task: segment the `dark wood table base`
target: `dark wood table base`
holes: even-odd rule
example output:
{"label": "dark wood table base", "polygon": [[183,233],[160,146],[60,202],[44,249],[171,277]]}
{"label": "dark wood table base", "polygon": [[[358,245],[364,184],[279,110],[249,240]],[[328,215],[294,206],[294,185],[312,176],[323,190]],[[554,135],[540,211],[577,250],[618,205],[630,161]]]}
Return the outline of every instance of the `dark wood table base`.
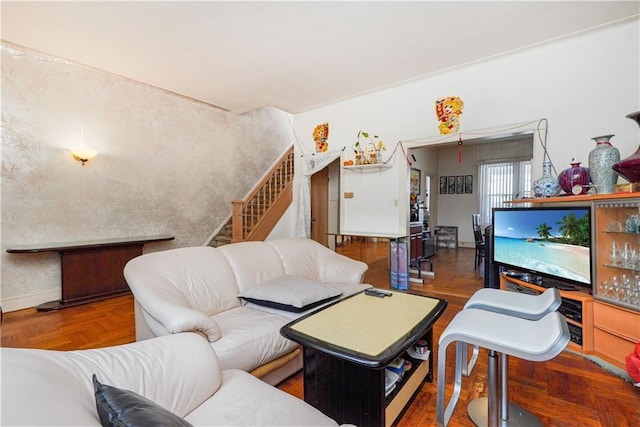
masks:
{"label": "dark wood table base", "polygon": [[152,236],[65,243],[57,243],[11,248],[6,252],[17,254],[52,252],[58,252],[61,256],[62,299],[56,301],[52,301],[41,304],[36,308],[40,311],[47,311],[56,310],[102,300],[131,293],[123,274],[124,267],[128,261],[142,254],[144,244],[148,243],[173,240],[174,236]]}

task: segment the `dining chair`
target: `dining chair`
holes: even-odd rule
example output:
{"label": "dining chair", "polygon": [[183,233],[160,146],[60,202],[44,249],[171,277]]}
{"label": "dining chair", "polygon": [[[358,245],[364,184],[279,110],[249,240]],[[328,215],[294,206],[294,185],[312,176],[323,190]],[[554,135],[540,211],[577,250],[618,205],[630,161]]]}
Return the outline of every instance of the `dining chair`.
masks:
{"label": "dining chair", "polygon": [[475,250],[474,269],[477,269],[485,256],[485,244],[480,224],[480,214],[476,213],[472,215],[472,223],[474,235],[475,243]]}

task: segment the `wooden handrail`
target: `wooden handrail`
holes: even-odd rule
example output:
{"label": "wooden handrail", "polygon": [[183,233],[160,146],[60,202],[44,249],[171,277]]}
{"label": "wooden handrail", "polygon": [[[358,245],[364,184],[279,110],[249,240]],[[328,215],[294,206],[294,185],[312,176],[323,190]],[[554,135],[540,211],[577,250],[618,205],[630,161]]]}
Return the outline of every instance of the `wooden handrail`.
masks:
{"label": "wooden handrail", "polygon": [[261,179],[250,193],[242,200],[232,200],[232,242],[252,240],[264,240],[291,203],[292,201],[294,170],[294,153],[292,144],[280,157],[265,176]]}

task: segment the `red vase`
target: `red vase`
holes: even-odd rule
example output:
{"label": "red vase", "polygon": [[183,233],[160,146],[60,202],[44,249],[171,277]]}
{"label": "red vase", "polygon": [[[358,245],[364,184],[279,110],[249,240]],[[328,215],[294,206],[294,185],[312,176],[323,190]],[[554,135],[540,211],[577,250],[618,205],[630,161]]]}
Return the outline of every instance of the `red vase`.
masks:
{"label": "red vase", "polygon": [[588,186],[590,182],[590,178],[589,169],[579,165],[582,163],[574,158],[571,163],[571,167],[560,172],[558,179],[560,186],[565,193],[571,195],[586,194],[588,190]]}
{"label": "red vase", "polygon": [[[640,182],[640,146],[632,155],[616,163],[611,168],[624,178],[631,183],[635,183]],[[634,120],[640,127],[640,111],[626,115],[625,117]]]}

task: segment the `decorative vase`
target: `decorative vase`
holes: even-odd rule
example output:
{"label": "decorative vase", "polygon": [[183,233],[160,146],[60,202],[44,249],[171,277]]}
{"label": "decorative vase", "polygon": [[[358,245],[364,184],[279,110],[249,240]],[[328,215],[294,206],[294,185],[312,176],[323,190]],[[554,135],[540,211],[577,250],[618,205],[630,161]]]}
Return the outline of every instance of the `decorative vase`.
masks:
{"label": "decorative vase", "polygon": [[588,186],[590,182],[590,176],[589,169],[581,166],[581,162],[577,159],[573,158],[570,164],[572,166],[560,172],[558,176],[558,181],[560,186],[565,193],[577,195],[580,194],[585,194],[588,190]]}
{"label": "decorative vase", "polygon": [[355,154],[355,165],[361,165],[363,164],[362,153],[361,151],[356,151]]}
{"label": "decorative vase", "polygon": [[639,216],[635,214],[631,215],[627,215],[627,217],[625,221],[625,231],[628,233],[636,233],[638,232],[639,220]]}
{"label": "decorative vase", "polygon": [[560,186],[557,179],[552,175],[552,162],[546,160],[543,164],[543,173],[542,177],[538,179],[533,182],[533,191],[535,197],[550,197],[557,196],[560,192]]}
{"label": "decorative vase", "polygon": [[596,146],[589,154],[589,158],[588,162],[591,180],[597,194],[606,194],[613,193],[615,185],[617,181],[617,174],[611,167],[620,160],[619,150],[611,145],[610,140],[614,135],[602,135],[591,139],[596,142]]}
{"label": "decorative vase", "polygon": [[[635,183],[640,182],[640,146],[632,155],[616,163],[612,166],[613,170],[623,177],[631,183]],[[634,120],[640,127],[640,111],[626,115],[625,117]]]}

